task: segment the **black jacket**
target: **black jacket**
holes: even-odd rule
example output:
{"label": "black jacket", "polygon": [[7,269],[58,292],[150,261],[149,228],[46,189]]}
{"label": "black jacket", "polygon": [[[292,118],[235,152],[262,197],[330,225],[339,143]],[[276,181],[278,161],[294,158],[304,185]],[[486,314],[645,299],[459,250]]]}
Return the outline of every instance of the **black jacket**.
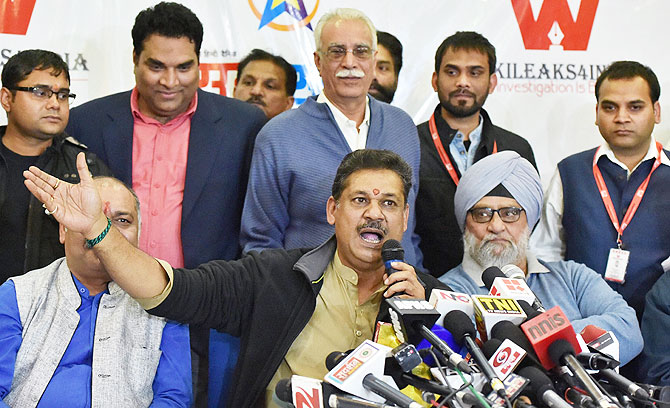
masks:
{"label": "black jacket", "polygon": [[[226,406],[239,408],[262,406],[265,397],[264,392],[289,348],[311,318],[316,305],[316,298],[324,281],[320,278],[335,254],[336,240],[332,238],[314,250],[300,249],[291,250],[271,249],[260,252],[252,251],[240,260],[232,261],[212,261],[192,270],[178,269],[174,271],[173,289],[163,302],[149,313],[186,323],[203,325],[241,337],[240,354],[233,378],[231,392]],[[434,287],[447,288],[444,284],[431,276],[419,273],[428,297]]]}
{"label": "black jacket", "polygon": [[[432,139],[427,121],[418,125],[421,153],[419,191],[416,202],[416,214],[417,220],[415,232],[421,237],[420,248],[424,256],[423,265],[433,276],[439,277],[462,262],[463,250],[462,233],[459,228],[454,212],[454,198],[456,187],[440,158]],[[486,111],[481,109],[483,125],[480,143],[475,155],[475,162],[492,153],[495,140],[498,151],[509,150],[515,151],[537,168],[531,146],[526,140],[515,134],[493,125]],[[440,104],[435,110],[435,122],[440,139],[451,161],[455,162],[449,150],[449,146],[458,130],[451,129],[440,113]],[[461,174],[457,166],[454,166],[460,178]]]}
{"label": "black jacket", "polygon": [[[58,223],[53,217],[45,214],[41,203],[35,197],[31,196],[28,213],[26,236],[25,257],[23,273],[46,266],[56,259],[64,256],[64,250],[59,241]],[[52,143],[39,158],[36,165],[42,170],[63,180],[70,183],[78,183],[79,179],[76,167],[76,157],[79,152],[86,152],[87,163],[93,176],[112,175],[107,166],[92,153],[88,152],[86,146],[64,133],[54,138]],[[4,204],[6,193],[7,165],[4,157],[0,153],[0,209]],[[0,129],[0,139],[4,136],[7,127],[3,125]],[[6,280],[0,277],[0,282]]]}

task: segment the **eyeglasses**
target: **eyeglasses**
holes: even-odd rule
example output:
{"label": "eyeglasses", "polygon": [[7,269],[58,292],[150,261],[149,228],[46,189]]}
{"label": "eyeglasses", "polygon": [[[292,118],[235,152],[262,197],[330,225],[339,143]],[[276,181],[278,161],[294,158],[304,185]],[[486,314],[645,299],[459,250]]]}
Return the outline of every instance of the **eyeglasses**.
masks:
{"label": "eyeglasses", "polygon": [[33,95],[39,99],[45,100],[50,99],[52,95],[56,94],[58,102],[66,102],[71,103],[76,97],[76,95],[72,93],[67,89],[62,89],[58,91],[54,91],[47,86],[35,86],[33,87],[8,87],[9,90],[28,92],[32,92]]}
{"label": "eyeglasses", "polygon": [[348,52],[352,53],[354,57],[360,60],[366,60],[372,57],[373,51],[370,47],[366,46],[358,46],[352,49],[348,49],[344,47],[340,46],[329,46],[325,54],[329,60],[338,61],[344,58]]}
{"label": "eyeglasses", "polygon": [[512,223],[518,221],[522,212],[525,210],[517,207],[505,207],[500,209],[482,208],[473,208],[467,211],[471,214],[474,221],[478,223],[486,223],[490,222],[493,217],[494,213],[498,213],[499,216],[503,222],[508,223]]}

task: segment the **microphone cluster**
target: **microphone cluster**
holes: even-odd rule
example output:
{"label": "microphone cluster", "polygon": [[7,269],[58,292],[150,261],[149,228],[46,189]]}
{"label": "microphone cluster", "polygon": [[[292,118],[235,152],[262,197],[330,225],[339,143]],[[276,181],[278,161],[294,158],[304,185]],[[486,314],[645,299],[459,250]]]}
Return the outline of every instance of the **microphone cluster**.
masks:
{"label": "microphone cluster", "polygon": [[[634,383],[617,373],[618,343],[612,333],[590,325],[578,335],[559,306],[546,309],[526,284],[523,273],[513,267],[498,268],[492,267],[484,270],[482,278],[490,292],[487,296],[468,295],[447,290],[434,289],[429,300],[387,298],[382,306],[388,310],[391,322],[377,322],[376,342],[368,339],[351,352],[334,351],[326,360],[327,373],[323,381],[297,376],[280,381],[276,388],[276,398],[298,408],[331,407],[397,407],[408,408],[433,407],[468,408],[526,408],[547,406],[551,408],[631,408],[664,404],[651,396],[665,395],[659,387]],[[662,400],[670,400],[670,391]]]}

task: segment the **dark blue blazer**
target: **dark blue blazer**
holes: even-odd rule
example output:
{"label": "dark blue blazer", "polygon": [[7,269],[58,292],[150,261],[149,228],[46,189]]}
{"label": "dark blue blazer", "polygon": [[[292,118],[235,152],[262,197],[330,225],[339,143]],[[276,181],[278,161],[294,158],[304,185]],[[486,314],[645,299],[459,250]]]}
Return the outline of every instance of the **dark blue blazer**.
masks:
{"label": "dark blue blazer", "polygon": [[[185,267],[191,268],[213,259],[235,259],[240,255],[239,238],[240,222],[247,184],[249,168],[255,136],[266,121],[266,117],[260,109],[241,101],[198,89],[198,105],[191,122],[181,224],[181,234]],[[130,106],[131,90],[90,101],[71,110],[67,133],[86,145],[106,163],[117,178],[132,186],[132,168],[133,118]]]}

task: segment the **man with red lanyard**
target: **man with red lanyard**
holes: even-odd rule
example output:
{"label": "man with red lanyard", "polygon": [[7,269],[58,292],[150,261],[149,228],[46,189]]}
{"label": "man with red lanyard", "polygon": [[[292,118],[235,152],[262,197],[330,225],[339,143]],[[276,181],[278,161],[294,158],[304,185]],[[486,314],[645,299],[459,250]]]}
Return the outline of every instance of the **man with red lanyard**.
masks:
{"label": "man with red lanyard", "polygon": [[668,153],[652,135],[654,125],[660,122],[660,87],[657,77],[650,68],[633,61],[617,61],[602,72],[595,85],[596,104],[596,123],[605,142],[599,147],[572,155],[561,161],[549,185],[545,200],[541,222],[532,237],[531,245],[538,257],[547,260],[565,259],[583,263],[600,273],[613,289],[619,292],[636,311],[639,319],[643,311],[645,295],[663,272],[662,262],[670,255],[670,230],[664,221],[670,208],[670,163]]}
{"label": "man with red lanyard", "polygon": [[497,83],[495,47],[484,37],[476,32],[457,32],[443,41],[435,54],[435,71],[432,77],[432,84],[440,101],[429,121],[418,125],[421,153],[419,190],[416,204],[417,224],[415,230],[421,239],[420,247],[424,257],[423,265],[435,276],[440,276],[461,263],[463,255],[462,235],[455,218],[453,201],[456,187],[461,176],[473,163],[497,151],[514,150],[536,167],[532,148],[526,140],[515,134],[492,124],[488,114],[482,107],[488,95],[492,93]]}

